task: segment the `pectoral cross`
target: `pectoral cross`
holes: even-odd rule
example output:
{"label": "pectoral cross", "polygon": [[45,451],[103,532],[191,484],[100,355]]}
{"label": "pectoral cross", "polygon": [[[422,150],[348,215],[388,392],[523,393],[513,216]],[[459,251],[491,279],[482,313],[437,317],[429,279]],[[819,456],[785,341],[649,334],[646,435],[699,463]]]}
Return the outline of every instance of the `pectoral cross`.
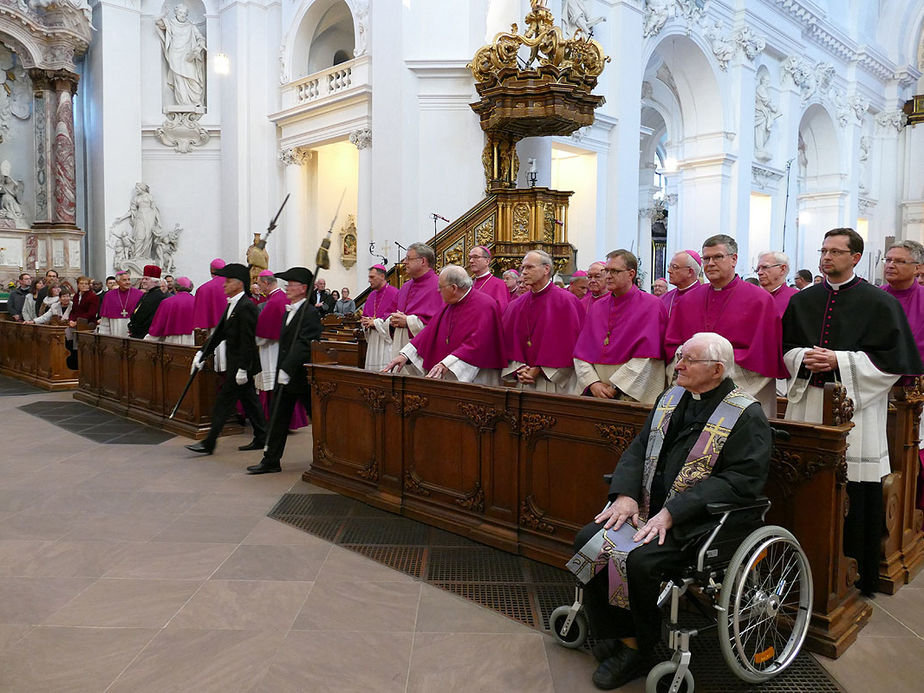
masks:
{"label": "pectoral cross", "polygon": [[528,346],[526,347],[531,347],[532,345],[531,339],[527,339],[526,345]]}
{"label": "pectoral cross", "polygon": [[122,309],[121,314],[124,317],[126,317],[128,314],[126,310],[124,309]]}
{"label": "pectoral cross", "polygon": [[604,346],[607,346],[609,343],[609,332],[608,332],[603,342]]}

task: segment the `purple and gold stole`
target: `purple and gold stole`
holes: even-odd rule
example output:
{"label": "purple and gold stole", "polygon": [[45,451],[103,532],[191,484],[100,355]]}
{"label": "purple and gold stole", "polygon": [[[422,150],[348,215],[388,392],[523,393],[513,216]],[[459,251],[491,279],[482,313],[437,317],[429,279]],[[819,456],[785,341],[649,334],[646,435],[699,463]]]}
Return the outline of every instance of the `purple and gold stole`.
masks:
{"label": "purple and gold stole", "polygon": [[[709,477],[728,436],[744,410],[758,400],[745,392],[736,388],[727,394],[712,413],[670,488],[665,502]],[[609,565],[609,602],[624,609],[629,608],[626,562],[629,552],[639,546],[613,530],[600,529],[566,564],[584,585],[605,567]],[[679,386],[675,386],[662,396],[657,405],[650,430],[642,481],[642,497],[639,507],[640,526],[647,522],[650,505],[650,490],[670,420],[685,390]]]}

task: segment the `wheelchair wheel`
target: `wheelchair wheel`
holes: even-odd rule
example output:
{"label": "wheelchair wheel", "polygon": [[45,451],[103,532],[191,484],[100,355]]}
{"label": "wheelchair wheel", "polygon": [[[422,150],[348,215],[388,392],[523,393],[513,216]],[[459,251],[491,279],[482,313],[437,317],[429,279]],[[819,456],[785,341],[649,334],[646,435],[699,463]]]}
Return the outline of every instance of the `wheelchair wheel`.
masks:
{"label": "wheelchair wheel", "polygon": [[[670,660],[661,662],[651,669],[646,679],[646,693],[669,693],[671,684],[678,666],[676,662]],[[694,689],[694,682],[692,674],[688,669],[684,674],[679,689],[676,693],[693,693]]]}
{"label": "wheelchair wheel", "polygon": [[809,563],[797,540],[790,532],[778,526],[765,526],[749,534],[735,552],[725,573],[719,597],[718,631],[720,648],[730,669],[742,680],[751,683],[763,682],[784,671],[798,655],[808,630],[812,607],[812,579]]}
{"label": "wheelchair wheel", "polygon": [[555,609],[550,616],[549,623],[553,634],[561,645],[566,648],[575,649],[580,648],[584,643],[586,639],[588,629],[586,617],[583,611],[578,612],[566,634],[562,635],[561,630],[567,618],[572,607],[569,605],[564,605]]}

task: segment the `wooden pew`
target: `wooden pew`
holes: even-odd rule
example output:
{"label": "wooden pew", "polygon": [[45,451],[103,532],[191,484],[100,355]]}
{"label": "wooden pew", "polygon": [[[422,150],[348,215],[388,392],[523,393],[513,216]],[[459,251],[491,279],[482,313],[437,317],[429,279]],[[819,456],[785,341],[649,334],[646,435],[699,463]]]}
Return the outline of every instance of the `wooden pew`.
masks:
{"label": "wooden pew", "polygon": [[[606,489],[601,481],[642,426],[649,410],[643,405],[485,387],[410,377],[381,375],[338,366],[311,365],[314,461],[303,477],[306,481],[560,568],[571,555],[574,536],[604,505]],[[857,563],[842,554],[844,513],[846,506],[846,437],[850,423],[830,426],[774,421],[774,425],[789,431],[791,440],[775,444],[767,490],[774,504],[770,521],[790,528],[803,543],[813,569],[815,606],[806,646],[831,658],[841,655],[872,614],[853,586]]]}
{"label": "wooden pew", "polygon": [[28,383],[45,390],[53,391],[70,390],[78,386],[78,371],[70,369],[66,363],[69,353],[65,345],[65,333],[67,328],[63,326],[41,325],[28,325],[7,319],[0,319],[0,373]]}
{"label": "wooden pew", "polygon": [[[210,427],[210,415],[218,387],[218,374],[207,367],[200,372],[173,420],[168,418],[188,379],[196,347],[175,345],[82,332],[76,336],[78,355],[81,367],[78,388],[74,395],[76,399],[112,412],[176,434],[198,439],[205,437]],[[243,429],[239,424],[229,422],[223,429],[223,435],[239,434]]]}
{"label": "wooden pew", "polygon": [[364,333],[358,318],[351,316],[342,317],[337,315],[328,315],[322,318],[322,333],[321,340],[312,343],[312,363],[318,364],[351,366],[362,369],[364,365],[367,346]]}
{"label": "wooden pew", "polygon": [[885,534],[880,565],[878,591],[892,595],[915,577],[924,565],[924,534],[922,530],[922,511],[916,508],[918,475],[920,467],[919,456],[919,424],[924,396],[924,379],[918,377],[911,384],[892,387],[887,425],[891,473],[883,479],[883,499]]}

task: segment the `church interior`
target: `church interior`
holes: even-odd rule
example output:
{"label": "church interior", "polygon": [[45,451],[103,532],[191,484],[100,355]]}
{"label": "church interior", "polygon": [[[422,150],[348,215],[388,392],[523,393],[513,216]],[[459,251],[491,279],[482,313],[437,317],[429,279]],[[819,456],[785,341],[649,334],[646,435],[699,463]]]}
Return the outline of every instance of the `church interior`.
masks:
{"label": "church interior", "polygon": [[[412,243],[430,245],[436,272],[485,252],[494,276],[521,269],[525,253],[547,253],[553,279],[567,287],[622,248],[637,260],[634,283],[647,294],[671,275],[672,259],[717,234],[735,239],[738,277],[754,279],[768,252],[786,256],[785,285],[802,269],[821,276],[827,230],[853,228],[865,245],[853,272],[871,285],[887,286],[890,248],[924,238],[924,51],[924,3],[903,0],[91,0],[0,0],[0,311],[10,305],[22,279],[54,275],[70,286],[128,275],[143,290],[169,274],[197,289],[245,268],[245,289],[289,267],[308,268],[353,309],[325,317],[308,359],[308,417],[291,427],[280,474],[242,475],[248,425],[233,416],[206,456],[190,457],[183,445],[209,439],[212,410],[228,376],[194,362],[219,319],[181,341],[140,339],[53,319],[49,327],[0,315],[0,409],[7,433],[0,467],[0,691],[573,691],[594,690],[591,642],[563,647],[554,610],[573,603],[575,580],[566,570],[577,532],[607,501],[603,479],[644,426],[653,402],[618,402],[363,371],[374,345],[362,317],[375,266],[396,290],[411,281]],[[857,561],[844,554],[848,435],[861,420],[841,383],[824,389],[825,416],[814,423],[784,420],[786,390],[776,386],[766,521],[793,531],[812,569],[805,641],[791,668],[756,689],[733,676],[707,633],[690,666],[702,691],[917,690],[924,667],[924,551],[918,458],[924,379],[898,381],[888,393],[888,474],[882,480],[883,518],[875,595],[856,589]],[[643,677],[619,690],[647,691]]]}

